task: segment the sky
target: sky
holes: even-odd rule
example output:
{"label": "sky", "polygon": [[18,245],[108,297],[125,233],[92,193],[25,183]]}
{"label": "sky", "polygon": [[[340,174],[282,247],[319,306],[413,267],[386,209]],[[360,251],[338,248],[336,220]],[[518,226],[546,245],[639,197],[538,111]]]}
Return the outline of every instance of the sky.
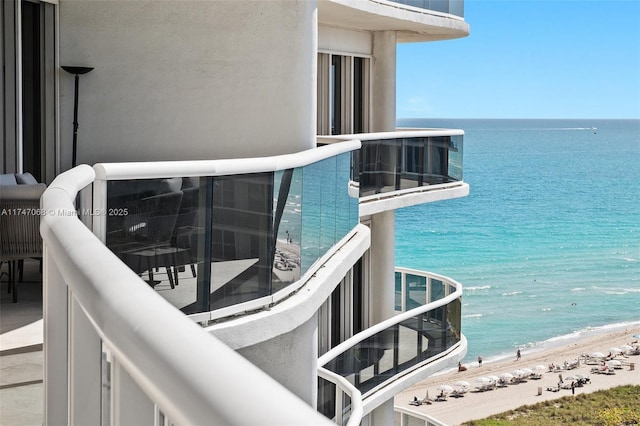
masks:
{"label": "sky", "polygon": [[461,39],[433,42],[399,44],[397,52],[397,118],[640,118],[640,0],[465,0],[465,20],[470,26],[470,35]]}

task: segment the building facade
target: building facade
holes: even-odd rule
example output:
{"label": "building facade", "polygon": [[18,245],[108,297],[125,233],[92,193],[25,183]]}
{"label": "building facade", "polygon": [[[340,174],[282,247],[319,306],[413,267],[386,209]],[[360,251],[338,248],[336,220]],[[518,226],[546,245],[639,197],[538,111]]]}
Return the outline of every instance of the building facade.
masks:
{"label": "building facade", "polygon": [[[115,256],[120,265],[129,268],[183,315],[267,374],[302,401],[336,422],[345,423],[354,412],[363,425],[393,424],[393,394],[443,368],[455,366],[467,350],[460,328],[461,286],[453,280],[429,272],[400,269],[395,263],[395,209],[464,196],[469,192],[462,175],[463,131],[448,129],[396,129],[396,44],[461,38],[469,34],[461,0],[393,1],[389,0],[157,1],[11,1],[2,2],[3,48],[2,173],[30,172],[44,183],[66,175],[76,163],[95,166],[77,205],[80,219]],[[74,391],[63,400],[52,394],[55,387],[73,388],[72,375],[45,371],[46,422],[84,418],[72,409]],[[115,386],[111,360],[127,350],[112,342],[92,311],[80,301],[102,344],[101,383]],[[103,422],[116,421],[118,398],[113,393],[93,399]],[[66,358],[68,373],[76,368],[69,355],[49,346],[49,362]],[[157,419],[172,410],[148,392]],[[144,380],[128,370],[135,362],[123,363],[145,394]],[[55,231],[43,231],[46,247],[53,244]],[[77,76],[63,69],[84,66],[88,72]],[[72,341],[74,327],[67,324],[66,340]],[[45,229],[68,226],[45,221]]]}

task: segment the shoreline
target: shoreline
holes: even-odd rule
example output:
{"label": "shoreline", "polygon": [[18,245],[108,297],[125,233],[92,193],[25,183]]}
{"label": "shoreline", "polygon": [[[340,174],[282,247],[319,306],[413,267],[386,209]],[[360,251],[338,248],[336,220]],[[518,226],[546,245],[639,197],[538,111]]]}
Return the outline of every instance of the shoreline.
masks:
{"label": "shoreline", "polygon": [[[611,331],[612,328],[564,341],[557,345],[536,350],[528,349],[522,350],[522,359],[516,360],[515,350],[511,357],[487,360],[479,367],[477,362],[465,363],[467,370],[462,372],[455,370],[435,375],[421,381],[396,395],[394,403],[401,411],[418,415],[427,415],[449,425],[456,425],[469,421],[483,418],[523,406],[572,395],[572,391],[563,389],[558,392],[546,391],[548,387],[557,388],[560,373],[566,376],[578,373],[588,376],[592,382],[575,389],[575,394],[587,393],[628,384],[640,386],[640,354],[614,358],[625,363],[622,369],[616,369],[614,375],[595,374],[590,372],[593,365],[585,365],[582,361],[577,369],[551,372],[546,369],[540,380],[531,380],[518,384],[510,384],[506,387],[483,392],[474,391],[479,384],[476,380],[481,376],[498,375],[506,372],[510,373],[519,368],[533,368],[537,365],[547,366],[552,363],[559,365],[576,360],[581,354],[597,352],[608,353],[611,348],[622,346],[638,339],[631,336],[640,334],[640,326],[634,323],[616,331]],[[413,406],[408,403],[415,397],[424,398],[427,392],[432,400],[438,393],[437,387],[444,384],[451,385],[460,380],[468,381],[472,390],[460,398],[449,398],[445,401]],[[630,371],[629,363],[634,363],[635,371]],[[539,396],[539,388],[543,390]]]}
{"label": "shoreline", "polygon": [[[566,334],[552,337],[548,339],[519,347],[523,355],[528,355],[532,356],[542,352],[552,351],[574,343],[576,343],[600,336],[612,334],[630,329],[640,329],[640,321],[630,321],[628,322],[616,323],[586,328]],[[485,354],[478,354],[483,356],[483,364],[486,365],[508,360],[513,358],[518,348],[513,346],[512,351],[505,351],[485,357]],[[434,376],[458,371],[457,369],[450,369],[435,374]],[[473,361],[467,361],[463,365],[472,366],[477,366],[477,362]]]}

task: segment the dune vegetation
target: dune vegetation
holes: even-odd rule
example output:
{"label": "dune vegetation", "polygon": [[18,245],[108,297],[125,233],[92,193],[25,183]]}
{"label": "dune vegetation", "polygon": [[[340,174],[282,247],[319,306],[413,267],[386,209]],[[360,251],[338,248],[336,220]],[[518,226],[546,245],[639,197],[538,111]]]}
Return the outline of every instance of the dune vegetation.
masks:
{"label": "dune vegetation", "polygon": [[573,396],[566,396],[562,398],[525,406],[483,419],[464,423],[465,426],[505,426],[509,425],[528,426],[577,425],[592,426],[623,426],[640,425],[640,386],[629,385]]}

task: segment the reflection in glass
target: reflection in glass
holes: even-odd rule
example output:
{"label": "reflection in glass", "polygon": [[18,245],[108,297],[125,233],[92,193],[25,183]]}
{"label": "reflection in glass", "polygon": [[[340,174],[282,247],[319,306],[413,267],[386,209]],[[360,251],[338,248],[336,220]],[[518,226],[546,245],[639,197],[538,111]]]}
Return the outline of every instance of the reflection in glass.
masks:
{"label": "reflection in glass", "polygon": [[118,257],[172,304],[187,314],[205,312],[268,296],[299,280],[306,271],[358,223],[358,198],[349,198],[350,153],[345,153],[303,167],[269,172],[226,176],[128,180],[107,182],[107,204],[110,214],[106,219],[106,244]]}
{"label": "reflection in glass", "polygon": [[462,136],[431,136],[429,137],[418,137],[372,140],[363,141],[361,149],[352,154],[352,174],[354,182],[359,182],[360,196],[364,196],[462,180]]}

